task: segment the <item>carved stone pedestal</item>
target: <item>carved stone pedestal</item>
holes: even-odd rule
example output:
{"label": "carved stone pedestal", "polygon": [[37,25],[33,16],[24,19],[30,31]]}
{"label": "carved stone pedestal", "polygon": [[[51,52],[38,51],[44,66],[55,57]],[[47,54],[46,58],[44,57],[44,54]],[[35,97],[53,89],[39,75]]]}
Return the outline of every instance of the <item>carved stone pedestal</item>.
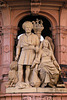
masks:
{"label": "carved stone pedestal", "polygon": [[6,90],[6,94],[0,94],[0,100],[67,100],[67,88],[33,88],[21,89],[11,88],[7,88]]}
{"label": "carved stone pedestal", "polygon": [[6,93],[67,93],[67,88],[41,88],[31,87],[23,89],[20,89],[12,87],[11,88],[7,88],[6,91]]}

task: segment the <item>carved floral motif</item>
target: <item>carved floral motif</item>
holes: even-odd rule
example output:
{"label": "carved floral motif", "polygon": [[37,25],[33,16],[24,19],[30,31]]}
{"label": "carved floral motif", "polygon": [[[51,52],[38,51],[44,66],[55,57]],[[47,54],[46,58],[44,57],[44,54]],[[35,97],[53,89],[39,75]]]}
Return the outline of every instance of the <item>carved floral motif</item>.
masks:
{"label": "carved floral motif", "polygon": [[7,53],[11,50],[10,49],[9,45],[5,45],[4,48],[4,52]]}

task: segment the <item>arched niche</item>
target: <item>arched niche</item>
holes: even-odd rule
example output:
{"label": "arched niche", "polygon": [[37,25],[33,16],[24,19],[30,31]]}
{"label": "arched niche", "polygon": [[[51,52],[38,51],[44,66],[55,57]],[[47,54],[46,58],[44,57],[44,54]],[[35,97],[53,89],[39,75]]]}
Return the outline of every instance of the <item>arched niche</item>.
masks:
{"label": "arched niche", "polygon": [[[44,29],[43,30],[41,34],[43,37],[44,39],[47,35],[48,36],[52,38],[52,33],[50,29],[51,28],[51,24],[49,20],[45,17],[40,15],[33,15],[35,16],[31,15],[28,15],[26,16],[19,21],[18,25],[19,29],[17,33],[17,36],[21,35],[19,34],[24,34],[25,32],[22,27],[22,24],[26,21],[32,21],[30,22],[35,21],[36,21],[36,19],[42,20],[43,22]],[[34,33],[33,29],[32,32]]]}
{"label": "arched niche", "polygon": [[[55,26],[57,26],[57,22],[56,19],[50,14],[46,12],[41,12],[38,15],[34,16],[33,15],[32,16],[30,12],[24,12],[24,13],[20,13],[19,15],[16,16],[15,17],[12,23],[13,25],[14,26],[21,28],[21,30],[17,30],[17,34],[16,34],[16,37],[15,40],[16,40],[15,43],[14,47],[15,47],[16,50],[16,45],[17,45],[17,42],[16,41],[17,41],[17,36],[23,33],[24,33],[24,30],[22,29],[22,24],[23,24],[23,22],[25,22],[26,20],[33,21],[33,20],[36,20],[37,17],[38,19],[42,19],[44,23],[43,24],[44,24],[44,30],[42,31],[42,36],[44,36],[45,39],[45,36],[50,36],[52,38],[54,34],[55,36],[57,30],[53,33],[53,31],[52,30],[50,30],[50,28],[55,28]],[[31,17],[33,18],[31,19]],[[47,26],[48,25],[48,27]],[[48,30],[49,30],[49,31]],[[55,41],[54,41],[55,42]],[[55,43],[54,43],[55,44]]]}
{"label": "arched niche", "polygon": [[[43,19],[45,18],[45,19],[47,19],[49,22],[50,23],[50,26],[49,26],[51,30],[50,32],[52,31],[52,36],[49,36],[52,37],[54,39],[54,42],[55,42],[55,38],[57,31],[56,27],[58,23],[57,22],[56,18],[54,18],[55,17],[50,14],[51,13],[43,12],[43,11],[40,11],[40,13],[37,16],[41,16],[41,18],[43,18]],[[29,11],[26,11],[26,12],[22,12],[16,15],[18,15],[13,18],[13,21],[11,22],[12,26],[18,27],[19,22],[26,17],[27,18],[27,16],[31,16],[31,13]],[[18,31],[15,31],[14,29],[13,33],[15,33],[16,35],[18,35]],[[48,28],[45,28],[45,30]],[[45,21],[44,23],[46,23]],[[47,33],[48,34],[48,32]],[[35,17],[35,16],[34,16]],[[43,31],[44,32],[44,31]],[[45,35],[45,34],[44,35]],[[54,43],[55,44],[55,43]]]}

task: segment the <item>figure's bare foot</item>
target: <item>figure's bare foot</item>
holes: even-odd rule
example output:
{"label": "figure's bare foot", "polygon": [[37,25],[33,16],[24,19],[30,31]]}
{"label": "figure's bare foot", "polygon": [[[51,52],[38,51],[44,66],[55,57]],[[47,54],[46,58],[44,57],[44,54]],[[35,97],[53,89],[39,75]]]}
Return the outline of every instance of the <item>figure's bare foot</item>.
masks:
{"label": "figure's bare foot", "polygon": [[23,82],[17,82],[16,87],[16,88],[23,89],[27,87],[27,83]]}
{"label": "figure's bare foot", "polygon": [[30,84],[33,88],[35,86],[34,82],[31,82]]}
{"label": "figure's bare foot", "polygon": [[30,88],[31,87],[30,84],[25,83],[27,84],[26,87],[26,88]]}
{"label": "figure's bare foot", "polygon": [[6,82],[5,86],[6,88],[10,87],[10,82]]}
{"label": "figure's bare foot", "polygon": [[52,88],[55,88],[56,86],[50,83],[47,84]]}
{"label": "figure's bare foot", "polygon": [[7,89],[9,86],[9,85],[5,85]]}
{"label": "figure's bare foot", "polygon": [[43,88],[47,86],[47,83],[44,83],[40,86]]}
{"label": "figure's bare foot", "polygon": [[27,80],[25,80],[25,83],[29,85],[29,81]]}

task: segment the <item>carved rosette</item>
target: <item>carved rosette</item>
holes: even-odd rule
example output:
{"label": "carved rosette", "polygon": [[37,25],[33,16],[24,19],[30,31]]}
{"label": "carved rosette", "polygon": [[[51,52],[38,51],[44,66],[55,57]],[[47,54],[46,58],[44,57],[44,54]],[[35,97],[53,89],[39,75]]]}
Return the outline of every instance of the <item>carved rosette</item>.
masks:
{"label": "carved rosette", "polygon": [[32,99],[35,100],[42,100],[40,99],[47,100],[52,100],[52,97],[50,96],[45,96],[41,95],[43,96],[26,96],[28,97],[24,96],[26,97],[23,96],[23,100],[29,100],[27,99],[32,100]]}
{"label": "carved rosette", "polygon": [[4,52],[7,53],[11,50],[10,49],[9,45],[5,45],[4,48]]}

